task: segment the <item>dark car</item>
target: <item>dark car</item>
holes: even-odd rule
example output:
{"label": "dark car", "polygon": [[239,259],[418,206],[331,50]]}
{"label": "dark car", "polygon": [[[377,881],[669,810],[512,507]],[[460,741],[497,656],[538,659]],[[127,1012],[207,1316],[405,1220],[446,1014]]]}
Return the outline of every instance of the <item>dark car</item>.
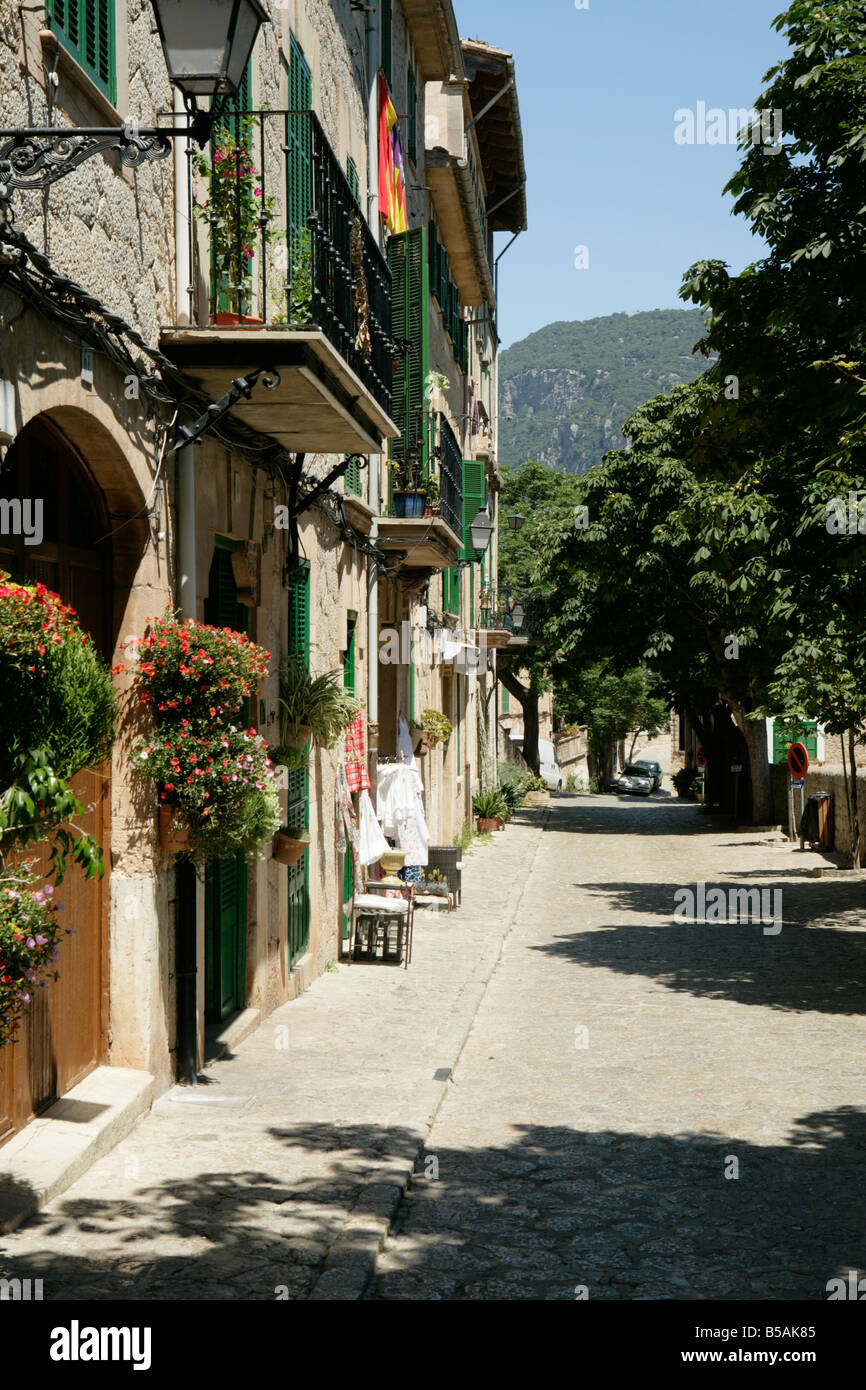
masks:
{"label": "dark car", "polygon": [[628,764],[614,781],[614,789],[619,793],[627,793],[635,795],[651,795],[654,788],[653,774],[645,767],[638,764]]}
{"label": "dark car", "polygon": [[653,790],[658,790],[661,786],[663,775],[661,766],[657,761],[637,760],[634,764],[634,766],[650,771],[653,778]]}

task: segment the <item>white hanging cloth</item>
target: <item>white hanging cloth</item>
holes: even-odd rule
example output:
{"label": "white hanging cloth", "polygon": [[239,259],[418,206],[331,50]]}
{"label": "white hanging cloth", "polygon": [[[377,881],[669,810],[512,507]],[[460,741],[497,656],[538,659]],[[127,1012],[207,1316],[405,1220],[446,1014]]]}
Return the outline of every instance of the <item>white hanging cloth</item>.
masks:
{"label": "white hanging cloth", "polygon": [[401,715],[398,720],[397,749],[398,756],[403,756],[405,766],[415,769],[416,765],[409,726],[404,716]]}
{"label": "white hanging cloth", "polygon": [[377,813],[385,833],[396,840],[398,847],[406,851],[405,866],[426,865],[428,860],[429,833],[423,811],[423,783],[416,769],[403,764],[380,764],[378,769],[377,788]]}
{"label": "white hanging cloth", "polygon": [[388,850],[389,846],[376,817],[369,793],[365,790],[359,794],[358,811],[360,847],[359,845],[359,856],[361,864],[366,867],[378,862],[384,852]]}

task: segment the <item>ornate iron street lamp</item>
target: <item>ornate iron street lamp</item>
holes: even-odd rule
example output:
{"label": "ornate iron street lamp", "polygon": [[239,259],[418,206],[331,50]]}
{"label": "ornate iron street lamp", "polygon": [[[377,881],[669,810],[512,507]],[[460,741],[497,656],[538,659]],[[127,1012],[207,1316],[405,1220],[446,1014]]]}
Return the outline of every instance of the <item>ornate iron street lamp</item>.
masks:
{"label": "ornate iron street lamp", "polygon": [[257,0],[152,0],[170,79],[183,92],[189,118],[182,126],[141,127],[134,118],[117,127],[19,127],[0,129],[0,213],[15,189],[44,189],[96,154],[117,149],[122,164],[133,167],[167,157],[171,150],[170,139],[193,137],[202,147],[209,139],[215,112],[197,110],[197,98],[236,95],[260,27],[269,18]]}
{"label": "ornate iron street lamp", "polygon": [[524,609],[520,602],[516,602],[513,607],[511,613],[512,623],[514,631],[518,632],[522,627],[525,615]]}
{"label": "ornate iron street lamp", "polygon": [[494,529],[490,516],[486,509],[481,509],[470,525],[470,535],[473,548],[476,552],[485,552],[489,545]]}
{"label": "ornate iron street lamp", "polygon": [[516,533],[520,531],[525,521],[525,517],[518,513],[514,513],[507,516],[507,522],[509,529]]}

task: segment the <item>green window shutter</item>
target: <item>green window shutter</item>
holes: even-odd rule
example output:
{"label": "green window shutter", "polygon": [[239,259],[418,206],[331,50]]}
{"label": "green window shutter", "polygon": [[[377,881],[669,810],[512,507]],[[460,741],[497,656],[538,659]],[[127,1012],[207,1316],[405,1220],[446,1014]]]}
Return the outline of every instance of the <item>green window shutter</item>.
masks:
{"label": "green window shutter", "polygon": [[344,688],[352,694],[355,694],[355,658],[356,636],[356,620],[351,618],[348,621],[348,644],[343,659],[343,674]]}
{"label": "green window shutter", "polygon": [[310,571],[309,562],[302,562],[294,573],[290,576],[288,595],[289,604],[288,613],[288,650],[302,661],[309,670],[309,645]]}
{"label": "green window shutter", "polygon": [[360,187],[358,171],[356,164],[352,157],[348,155],[346,163],[346,167],[347,177],[352,194],[356,201],[360,204]]}
{"label": "green window shutter", "polygon": [[392,0],[381,0],[380,12],[381,66],[390,90],[392,83]]}
{"label": "green window shutter", "polygon": [[408,156],[414,164],[418,164],[418,153],[417,149],[418,139],[417,107],[418,101],[417,84],[414,70],[410,66],[407,73],[407,107],[408,111],[407,134],[407,142]]}
{"label": "green window shutter", "polygon": [[105,95],[114,103],[116,99],[115,0],[46,0],[46,8],[52,28],[64,48],[69,52]]}
{"label": "green window shutter", "polygon": [[[303,115],[288,115],[287,120],[288,231],[290,280],[294,280],[296,271],[303,263],[305,249],[310,245],[309,215],[312,209],[313,192],[312,177],[312,133],[310,121]],[[301,112],[309,111],[312,106],[312,82],[310,68],[293,33],[290,37],[289,105],[290,111]]]}
{"label": "green window shutter", "polygon": [[471,544],[470,527],[479,510],[482,510],[485,504],[486,488],[485,467],[483,462],[474,460],[463,460],[463,497],[464,547],[461,558],[474,561],[477,557]]}
{"label": "green window shutter", "polygon": [[460,615],[460,583],[461,571],[459,566],[456,566],[443,572],[443,606],[445,611],[453,615]]}
{"label": "green window shutter", "polygon": [[501,714],[510,713],[510,693],[506,687],[502,686]]}
{"label": "green window shutter", "polygon": [[424,383],[429,370],[429,324],[428,320],[429,276],[427,256],[427,228],[419,227],[388,240],[388,261],[393,275],[392,292],[393,336],[409,341],[409,351],[394,364],[392,417],[400,430],[399,437],[390,441],[390,459],[395,460],[411,459],[426,468],[428,451],[427,406],[424,394]]}
{"label": "green window shutter", "polygon": [[363,489],[361,461],[357,456],[353,456],[344,475],[344,490],[347,495],[363,496]]}

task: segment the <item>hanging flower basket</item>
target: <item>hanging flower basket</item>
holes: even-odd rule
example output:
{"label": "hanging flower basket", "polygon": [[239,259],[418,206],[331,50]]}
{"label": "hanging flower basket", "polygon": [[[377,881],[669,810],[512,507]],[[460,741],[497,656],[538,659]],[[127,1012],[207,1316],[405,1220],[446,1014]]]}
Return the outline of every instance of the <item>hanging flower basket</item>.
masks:
{"label": "hanging flower basket", "polygon": [[291,832],[281,830],[274,835],[272,855],[279,863],[289,866],[297,864],[309,846],[309,834],[304,838]]}
{"label": "hanging flower basket", "polygon": [[188,825],[176,818],[177,808],[170,804],[162,804],[159,809],[159,841],[161,849],[172,852],[183,852],[191,849],[191,833]]}

